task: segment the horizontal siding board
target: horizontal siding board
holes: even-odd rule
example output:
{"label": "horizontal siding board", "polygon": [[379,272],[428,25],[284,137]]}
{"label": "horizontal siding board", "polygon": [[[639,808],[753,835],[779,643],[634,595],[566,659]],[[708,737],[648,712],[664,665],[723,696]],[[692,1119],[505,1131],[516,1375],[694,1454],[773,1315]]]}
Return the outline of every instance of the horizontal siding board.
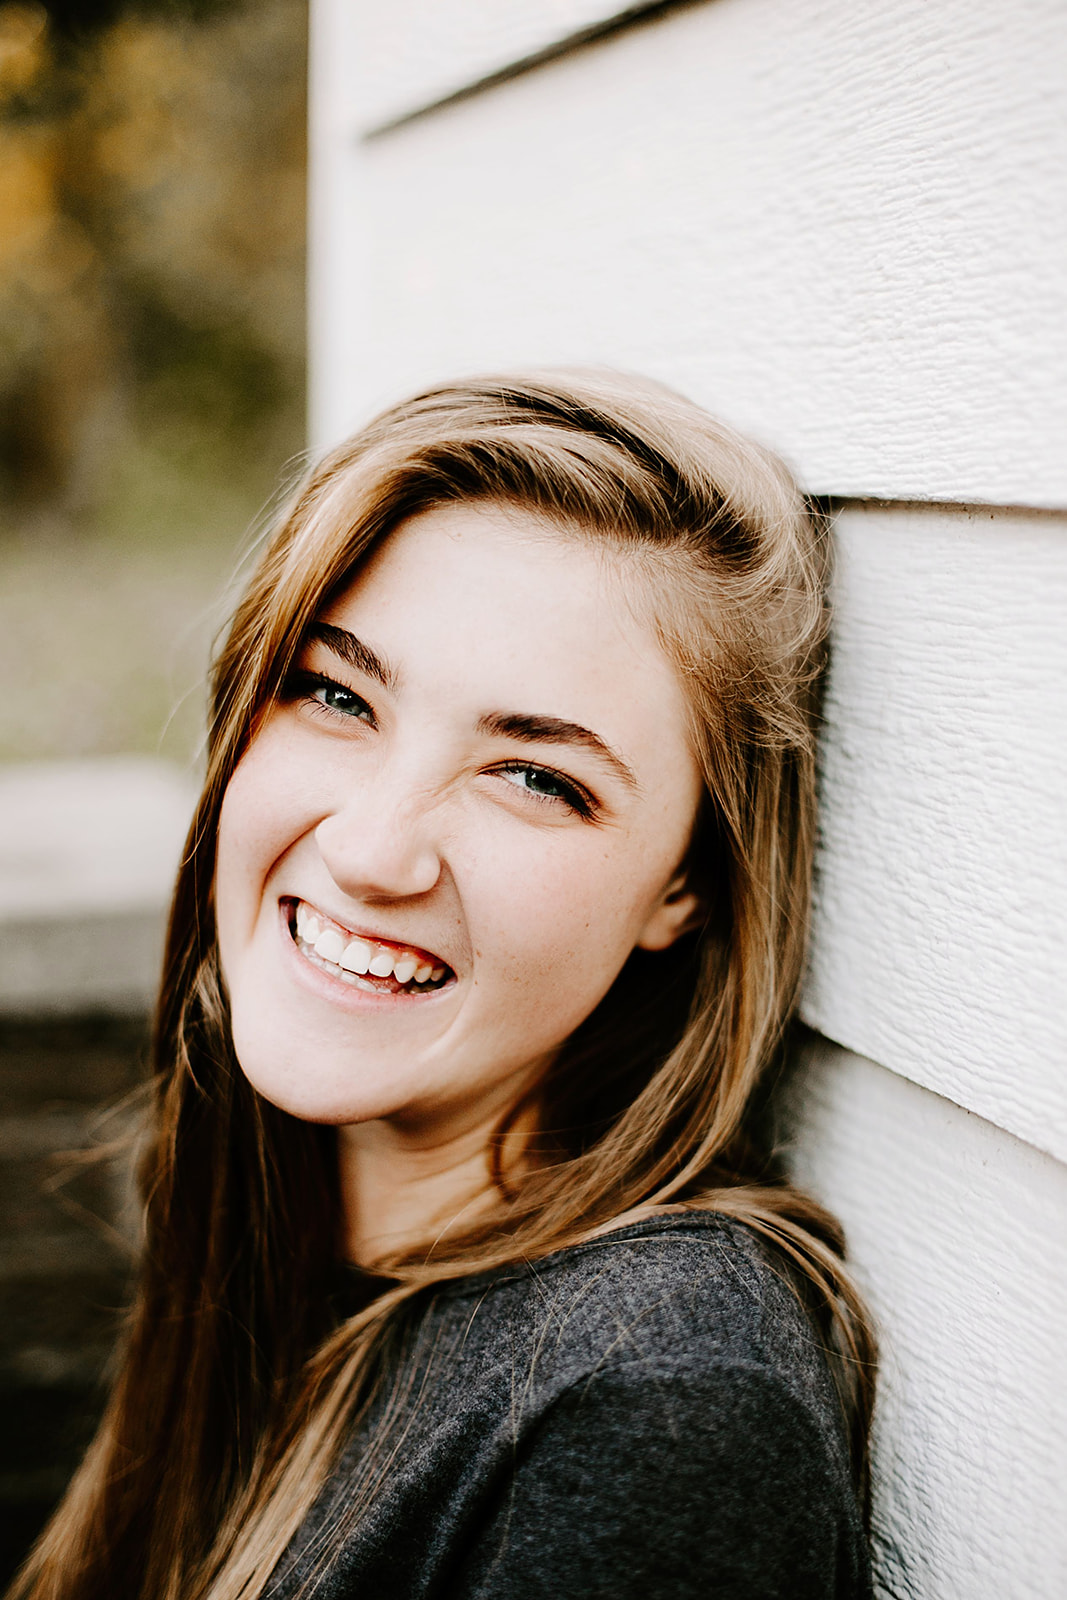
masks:
{"label": "horizontal siding board", "polygon": [[1067,835],[1064,808],[1067,772],[1067,518],[928,510],[856,510],[838,518],[834,638],[822,755],[823,796],[814,942],[804,1015],[819,1031],[948,1097],[1062,1159],[1067,1157]]}
{"label": "horizontal siding board", "polygon": [[386,6],[375,0],[343,0],[352,9],[355,50],[351,83],[352,105],[359,128],[370,128],[412,113],[498,73],[634,8],[618,4],[616,0],[461,0],[391,0]]}
{"label": "horizontal siding board", "polygon": [[844,0],[723,0],[670,14],[360,146],[352,76],[353,26],[319,0],[314,163],[318,218],[312,253],[314,429],[320,443],[339,436],[381,403],[440,376],[516,364],[592,361],[654,372],[784,451],[812,490],[830,494],[1067,506],[1067,318],[1064,314],[1066,116],[1060,92],[1067,14],[1057,0],[1022,0],[1007,13],[998,0],[899,0],[888,6]]}
{"label": "horizontal siding board", "polygon": [[876,1315],[884,1350],[874,1457],[876,1547],[883,1600],[1058,1600],[1067,1590],[1067,1522],[1062,1515],[1062,1487],[1067,1475],[1067,1396],[1062,1379],[1062,1330],[1067,1320],[1067,1169],[980,1119],[862,1059],[820,1042],[793,1090],[794,1167],[799,1178],[844,1220],[854,1267]]}

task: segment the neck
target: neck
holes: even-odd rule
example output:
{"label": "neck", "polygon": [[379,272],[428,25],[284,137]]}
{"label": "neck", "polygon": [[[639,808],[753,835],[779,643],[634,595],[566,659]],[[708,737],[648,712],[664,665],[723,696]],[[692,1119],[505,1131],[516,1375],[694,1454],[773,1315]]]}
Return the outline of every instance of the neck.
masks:
{"label": "neck", "polygon": [[[347,1259],[367,1268],[414,1247],[428,1248],[451,1233],[460,1232],[493,1204],[498,1195],[491,1178],[490,1149],[499,1113],[477,1124],[426,1131],[401,1128],[386,1120],[344,1126],[339,1129],[340,1171]],[[507,1155],[511,1171],[519,1161],[527,1124],[519,1121],[509,1135]]]}

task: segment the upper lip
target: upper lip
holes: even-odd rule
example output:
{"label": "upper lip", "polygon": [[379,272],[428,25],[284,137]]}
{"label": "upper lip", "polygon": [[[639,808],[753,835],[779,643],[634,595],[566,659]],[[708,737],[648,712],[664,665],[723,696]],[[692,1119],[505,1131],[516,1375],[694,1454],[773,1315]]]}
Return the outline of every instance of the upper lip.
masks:
{"label": "upper lip", "polygon": [[353,926],[344,918],[327,909],[318,902],[291,894],[284,899],[293,907],[302,903],[311,911],[335,923],[353,938],[357,938],[399,951],[407,951],[422,956],[436,967],[451,965],[446,959],[429,948],[411,941]]}

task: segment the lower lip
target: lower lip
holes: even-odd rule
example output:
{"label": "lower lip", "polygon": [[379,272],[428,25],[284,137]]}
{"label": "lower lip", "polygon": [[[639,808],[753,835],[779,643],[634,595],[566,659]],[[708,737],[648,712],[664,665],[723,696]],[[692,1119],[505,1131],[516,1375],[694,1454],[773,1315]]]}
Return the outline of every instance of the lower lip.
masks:
{"label": "lower lip", "polygon": [[426,1005],[449,991],[456,983],[452,976],[438,988],[424,992],[391,991],[385,988],[373,991],[352,985],[326,971],[303,954],[292,935],[289,909],[283,902],[279,907],[279,924],[286,953],[283,958],[290,965],[295,979],[315,994],[352,1011],[391,1009]]}

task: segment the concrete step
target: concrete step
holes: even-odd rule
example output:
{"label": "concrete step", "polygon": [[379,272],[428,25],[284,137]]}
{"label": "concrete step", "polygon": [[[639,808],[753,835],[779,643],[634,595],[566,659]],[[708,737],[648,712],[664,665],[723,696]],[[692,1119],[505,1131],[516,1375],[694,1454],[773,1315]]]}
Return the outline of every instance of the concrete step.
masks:
{"label": "concrete step", "polygon": [[102,1012],[138,1014],[150,1008],[158,974],[167,904],[195,799],[195,784],[190,775],[160,759],[116,756],[88,761],[38,763],[0,767],[0,1015],[33,1016]]}

